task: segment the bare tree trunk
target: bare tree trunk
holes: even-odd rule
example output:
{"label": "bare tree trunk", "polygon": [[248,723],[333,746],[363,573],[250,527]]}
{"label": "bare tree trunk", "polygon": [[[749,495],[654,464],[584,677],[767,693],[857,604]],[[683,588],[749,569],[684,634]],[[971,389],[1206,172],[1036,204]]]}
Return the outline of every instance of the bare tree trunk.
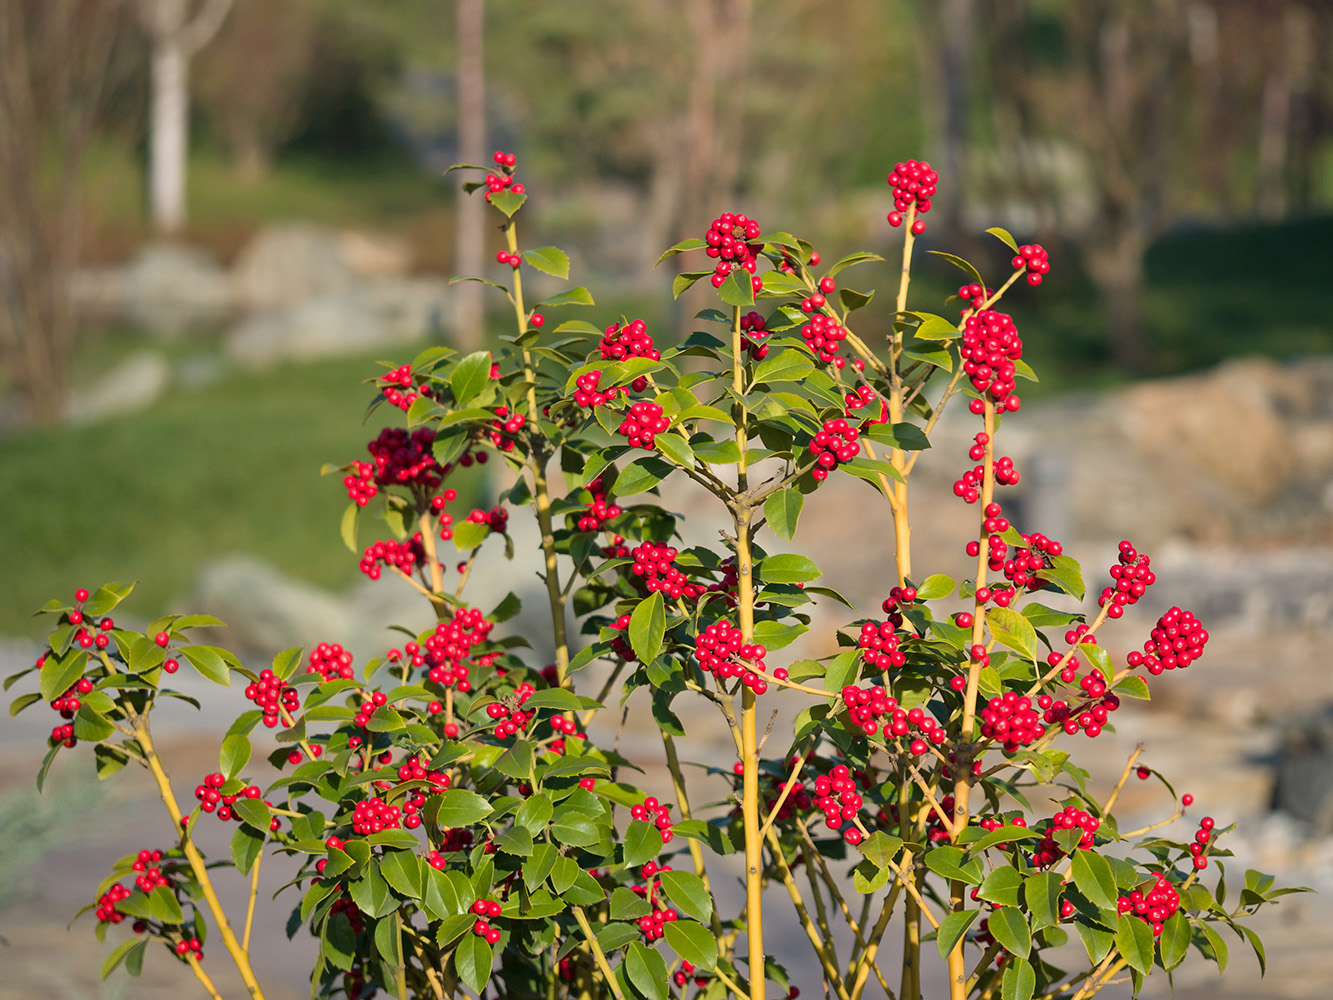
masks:
{"label": "bare tree trunk", "polygon": [[1154,356],[1145,320],[1143,303],[1145,282],[1143,262],[1149,236],[1143,227],[1132,222],[1126,222],[1110,231],[1101,239],[1093,241],[1086,251],[1087,270],[1097,287],[1108,324],[1107,335],[1111,362],[1120,368],[1131,373],[1145,373],[1151,370]]}
{"label": "bare tree trunk", "polygon": [[186,167],[188,156],[189,117],[189,65],[191,58],[218,32],[234,0],[205,0],[192,14],[189,0],[139,0],[140,19],[153,41],[149,195],[153,225],[159,233],[168,235],[180,232],[186,220]]}
{"label": "bare tree trunk", "polygon": [[[456,0],[457,66],[460,161],[483,164],[485,155],[484,72],[484,17],[483,0]],[[484,267],[485,223],[483,202],[479,196],[471,196],[460,189],[458,196],[455,237],[455,269],[460,275],[479,275]],[[483,287],[475,282],[463,282],[455,286],[455,342],[461,350],[474,351],[480,348],[484,339],[484,314]]]}

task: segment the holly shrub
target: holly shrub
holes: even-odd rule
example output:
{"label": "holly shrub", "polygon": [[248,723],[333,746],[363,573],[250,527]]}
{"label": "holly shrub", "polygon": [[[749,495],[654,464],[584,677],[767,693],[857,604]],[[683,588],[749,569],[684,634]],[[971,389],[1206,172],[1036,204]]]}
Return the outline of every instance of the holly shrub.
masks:
{"label": "holly shrub", "polygon": [[[969,262],[941,254],[967,274],[949,316],[907,309],[910,263],[938,177],[925,162],[898,163],[890,178],[904,243],[893,324],[872,332],[852,325],[872,294],[840,283],[845,270],[884,259],[858,252],[827,265],[809,242],[729,212],[664,254],[698,267],[675,274],[674,294],[706,278],[718,296],[689,337],[673,343],[626,316],[606,327],[550,316],[595,302],[581,286],[529,304],[522,281],[529,270],[567,280],[569,260],[557,247],[521,248],[517,219],[527,197],[508,153],[467,187],[489,201],[508,241],[490,281],[512,308],[514,331],[494,353],[431,348],[374,379],[373,413],[395,418],[342,473],[350,503],[341,529],[367,576],[409,580],[438,624],[359,667],[338,644],[286,651],[260,672],[195,636],[216,619],[169,614],[136,632],[110,617],[131,587],[115,583],[42,608],[55,626],[31,679],[10,712],[44,701],[60,715],[38,783],[58,756],[89,753],[103,778],[133,762],[153,775],[169,818],[158,845],[117,861],[91,904],[99,937],[126,920],[132,927],[105,963],[139,973],[150,941],[165,946],[216,997],[202,948],[215,935],[255,999],[263,996],[247,947],[264,854],[294,856],[300,872],[275,898],[321,946],[311,976],[313,996],[568,998],[795,997],[784,962],[765,946],[766,916],[778,900],[808,941],[828,995],[918,1000],[927,964],[947,970],[950,998],[1086,999],[1108,984],[1175,969],[1194,950],[1223,967],[1228,927],[1264,955],[1245,919],[1288,891],[1254,870],[1228,898],[1220,839],[1232,827],[1205,817],[1185,842],[1157,835],[1193,803],[1132,753],[1114,787],[1096,787],[1074,759],[1165,671],[1189,668],[1205,653],[1208,631],[1186,610],[1130,627],[1149,638],[1119,666],[1098,640],[1156,581],[1148,556],[1126,541],[1088,614],[1081,568],[1055,539],[1011,525],[999,496],[1022,472],[999,448],[1002,423],[1020,410],[1020,380],[1034,378],[1012,319],[995,308],[1014,285],[1039,286],[1050,268],[1046,252],[990,229],[1011,253],[1008,277],[993,290]],[[834,476],[855,476],[886,501],[895,536],[880,609],[860,615],[795,551],[804,498]],[[957,396],[977,427],[950,500],[977,511],[961,580],[912,568],[908,483],[946,405]],[[217,773],[197,777],[193,797],[171,782],[150,730],[152,710],[182,667],[225,686],[239,678],[251,703],[221,739]],[[468,604],[468,578],[478,558],[513,557],[511,510],[536,517],[553,664],[534,663],[527,636],[505,628],[520,608],[514,595],[485,610]],[[660,732],[661,758],[632,761],[586,737],[594,715],[620,696],[647,701]],[[734,742],[735,759],[700,767],[731,792],[709,807],[690,800],[683,758],[687,718],[716,710]],[[729,524],[720,544],[677,547],[679,520],[659,503],[666,479],[709,495]],[[489,458],[508,481],[498,507],[454,514],[451,474]],[[1161,779],[1161,822],[1121,831],[1113,807],[1130,777]],[[809,630],[813,605],[846,607],[844,628],[803,642],[819,659],[782,655]],[[251,880],[241,937],[213,888],[219,878]],[[232,824],[231,858],[204,858],[192,831],[215,821]],[[631,783],[634,770],[665,765],[675,798],[662,802]],[[725,869],[743,876],[745,905],[724,914],[711,891]],[[780,705],[795,718],[790,744],[760,734],[760,721]],[[373,513],[384,537],[361,550],[356,539]],[[886,934],[902,942],[898,968],[882,961]]]}

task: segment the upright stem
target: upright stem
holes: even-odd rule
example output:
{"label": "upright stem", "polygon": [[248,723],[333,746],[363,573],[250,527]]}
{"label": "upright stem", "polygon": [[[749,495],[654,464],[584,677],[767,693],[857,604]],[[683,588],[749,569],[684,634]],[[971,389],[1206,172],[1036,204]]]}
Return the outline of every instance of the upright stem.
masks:
{"label": "upright stem", "polygon": [[[541,439],[534,437],[529,453],[529,468],[533,478],[533,493],[540,531],[545,570],[544,574],[551,614],[557,673],[561,685],[566,684],[570,661],[569,646],[564,614],[565,596],[560,585],[549,491],[545,467],[551,456]],[[522,351],[525,378],[527,385],[528,420],[535,423],[539,414],[530,352],[524,347]],[[518,333],[526,332],[528,324],[522,289],[521,269],[515,268],[513,272],[513,300]],[[508,249],[511,254],[518,253],[516,225],[511,219],[505,230]]]}
{"label": "upright stem", "polygon": [[[235,936],[226,913],[214,889],[204,861],[187,832],[181,838],[182,848],[216,923],[225,947],[231,956],[251,997],[255,1000],[264,1000],[264,994],[256,979],[247,953]],[[136,718],[134,726],[135,734],[158,788],[159,793],[177,831],[181,831],[182,814],[159,756],[153,744],[146,721]]]}
{"label": "upright stem", "polygon": [[[762,904],[763,839],[761,833],[756,696],[749,687],[742,687],[741,729],[743,775],[742,804],[746,874],[746,918],[749,959],[749,988],[751,1000],[765,1000],[765,961]],[[734,408],[736,436],[740,457],[738,465],[737,498],[733,509],[738,580],[737,609],[743,644],[753,643],[754,621],[753,565],[750,533],[753,510],[747,497],[748,483],[746,409],[742,403]],[[743,345],[739,307],[733,307],[732,328],[733,387],[738,398],[744,398]]]}
{"label": "upright stem", "polygon": [[[683,772],[681,768],[673,737],[664,731],[662,735],[669,770],[682,820],[689,821],[692,817]],[[697,874],[703,883],[704,891],[711,897],[712,893],[701,846],[696,838],[686,838],[689,852]],[[715,936],[721,938],[723,931],[720,915],[714,906],[711,921],[711,928]]]}

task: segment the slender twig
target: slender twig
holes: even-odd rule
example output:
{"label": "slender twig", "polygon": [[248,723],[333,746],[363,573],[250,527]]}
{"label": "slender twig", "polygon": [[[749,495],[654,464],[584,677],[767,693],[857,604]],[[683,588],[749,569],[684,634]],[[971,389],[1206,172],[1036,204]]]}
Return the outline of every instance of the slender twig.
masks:
{"label": "slender twig", "polygon": [[588,919],[582,907],[578,906],[572,906],[571,911],[582,932],[590,948],[593,958],[604,978],[606,986],[617,1000],[625,1000],[618,983],[605,954],[589,923]]}
{"label": "slender twig", "polygon": [[187,951],[184,956],[192,971],[212,1000],[223,1000],[214,983],[202,967],[197,957],[193,951]]}
{"label": "slender twig", "polygon": [[263,843],[252,868],[245,923],[242,939],[242,947],[248,954],[259,882],[259,874],[263,856],[263,848],[267,843],[267,832]]}

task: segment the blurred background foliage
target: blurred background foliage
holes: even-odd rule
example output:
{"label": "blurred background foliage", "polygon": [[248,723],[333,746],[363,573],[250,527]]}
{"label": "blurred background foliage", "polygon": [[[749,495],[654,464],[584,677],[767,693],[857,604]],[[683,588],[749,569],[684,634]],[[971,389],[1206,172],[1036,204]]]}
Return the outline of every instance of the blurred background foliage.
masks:
{"label": "blurred background foliage", "polygon": [[[0,18],[0,390],[14,401],[0,427],[0,557],[11,570],[0,585],[0,631],[31,631],[24,614],[48,595],[112,576],[155,576],[154,605],[186,591],[199,562],[224,551],[251,551],[306,579],[341,586],[355,577],[354,560],[337,546],[338,485],[314,480],[319,461],[350,461],[366,440],[355,381],[376,371],[367,356],[225,376],[199,388],[181,381],[148,410],[85,427],[62,423],[64,402],[125,354],[147,344],[181,361],[216,352],[220,330],[164,345],[140,329],[84,320],[66,302],[65,279],[79,268],[120,264],[167,234],[228,264],[264,226],[292,219],[391,234],[407,244],[413,273],[452,273],[461,267],[456,182],[441,173],[460,150],[460,6],[484,5],[484,148],[514,150],[532,195],[528,238],[570,247],[578,279],[599,294],[595,320],[607,325],[622,311],[681,328],[693,308],[670,303],[668,275],[648,269],[662,247],[701,230],[720,210],[741,209],[773,228],[811,235],[827,254],[889,247],[885,174],[899,158],[929,158],[943,176],[925,245],[958,250],[996,278],[1007,272],[1006,253],[981,231],[996,223],[1051,250],[1052,279],[1013,306],[1044,392],[1192,370],[1247,352],[1289,357],[1331,349],[1325,286],[1333,259],[1333,7],[1318,0],[851,0],[832,5],[797,0],[515,0],[505,5],[466,0],[7,0]],[[189,103],[184,218],[164,228],[150,197],[156,82],[172,16],[186,37]],[[923,259],[913,289],[914,305],[936,309],[961,278],[947,264]],[[859,327],[887,322],[877,302]]]}

